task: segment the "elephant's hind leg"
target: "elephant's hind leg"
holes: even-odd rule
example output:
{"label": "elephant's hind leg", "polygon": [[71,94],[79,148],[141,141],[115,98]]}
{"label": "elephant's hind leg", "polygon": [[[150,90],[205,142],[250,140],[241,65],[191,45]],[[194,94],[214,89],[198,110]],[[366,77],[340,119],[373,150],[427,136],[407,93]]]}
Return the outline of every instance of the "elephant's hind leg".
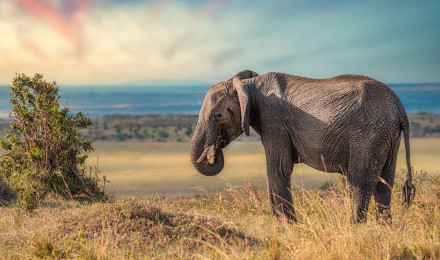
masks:
{"label": "elephant's hind leg", "polygon": [[353,193],[353,210],[352,214],[351,221],[355,223],[361,223],[366,221],[369,204],[374,187],[374,183],[357,183],[351,182],[352,189]]}
{"label": "elephant's hind leg", "polygon": [[376,149],[372,146],[370,149],[356,150],[350,153],[350,158],[347,177],[353,192],[353,205],[352,222],[358,223],[366,221],[369,203],[378,181],[378,176],[380,175],[385,164],[386,159],[380,157],[381,152],[380,149]]}
{"label": "elephant's hind leg", "polygon": [[392,189],[394,182],[396,166],[397,156],[397,152],[399,148],[399,143],[398,141],[396,147],[393,149],[392,154],[390,154],[382,172],[379,180],[375,188],[374,195],[375,200],[376,204],[376,217],[378,221],[384,221],[384,223],[391,224],[391,210],[390,206],[391,202]]}

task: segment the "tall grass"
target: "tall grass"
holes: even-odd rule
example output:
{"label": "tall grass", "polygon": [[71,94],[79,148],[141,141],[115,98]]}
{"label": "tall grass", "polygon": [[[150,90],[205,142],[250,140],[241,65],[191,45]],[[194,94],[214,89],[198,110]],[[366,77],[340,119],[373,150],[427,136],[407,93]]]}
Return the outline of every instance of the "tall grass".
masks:
{"label": "tall grass", "polygon": [[[440,258],[440,176],[428,176],[424,172],[415,174],[418,191],[413,205],[409,208],[402,204],[403,199],[400,189],[404,181],[398,177],[393,191],[392,208],[393,222],[390,226],[376,221],[374,201],[370,205],[368,220],[365,224],[350,224],[351,206],[350,188],[342,181],[331,183],[325,191],[313,191],[297,186],[293,186],[294,204],[298,221],[293,223],[270,216],[265,188],[249,185],[241,188],[227,186],[220,192],[188,197],[151,196],[147,198],[118,200],[110,203],[99,203],[87,205],[63,201],[58,198],[49,198],[42,207],[30,214],[7,207],[0,208],[0,257],[6,258],[41,257],[59,257],[96,259],[111,258],[180,258],[259,259],[360,259],[364,258],[383,259],[413,259],[417,258],[432,259]],[[403,172],[397,176],[404,176]]]}

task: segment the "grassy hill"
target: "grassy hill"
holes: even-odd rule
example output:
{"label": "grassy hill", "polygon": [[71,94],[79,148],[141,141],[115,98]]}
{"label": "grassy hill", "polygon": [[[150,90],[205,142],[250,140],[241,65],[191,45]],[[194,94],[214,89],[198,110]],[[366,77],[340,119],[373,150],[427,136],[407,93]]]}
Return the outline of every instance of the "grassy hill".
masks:
{"label": "grassy hill", "polygon": [[125,199],[108,203],[82,204],[63,201],[55,197],[48,198],[33,214],[24,213],[8,207],[0,207],[0,258],[9,259],[34,258],[127,259],[151,258],[158,259],[192,259],[197,258],[220,259],[405,259],[440,259],[440,177],[431,178],[419,173],[416,183],[418,191],[414,204],[408,209],[402,203],[400,187],[404,180],[398,179],[394,190],[392,204],[393,224],[389,226],[375,221],[374,205],[370,205],[369,220],[364,224],[350,225],[351,203],[349,188],[342,181],[321,192],[314,192],[294,186],[294,205],[299,222],[291,223],[272,217],[269,213],[265,190],[251,186],[239,190],[228,186],[221,192],[195,197],[165,197],[153,196],[142,199]]}

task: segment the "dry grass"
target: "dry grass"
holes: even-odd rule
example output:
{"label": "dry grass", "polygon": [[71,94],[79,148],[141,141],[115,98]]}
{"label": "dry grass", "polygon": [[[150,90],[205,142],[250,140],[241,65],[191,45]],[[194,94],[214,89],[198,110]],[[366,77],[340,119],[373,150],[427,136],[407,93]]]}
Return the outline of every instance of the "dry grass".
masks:
{"label": "dry grass", "polygon": [[[158,192],[177,193],[196,193],[200,188],[215,191],[227,181],[231,185],[216,192],[184,196],[149,196],[144,198],[118,199],[110,203],[82,204],[64,201],[54,197],[49,198],[32,214],[22,212],[12,207],[0,207],[0,259],[44,258],[123,259],[155,258],[162,259],[190,258],[245,259],[378,259],[440,259],[440,183],[438,158],[440,153],[440,139],[411,139],[412,161],[415,169],[426,168],[430,174],[418,172],[415,179],[418,191],[414,204],[407,210],[402,203],[403,199],[400,191],[405,173],[399,171],[392,202],[393,226],[387,226],[376,222],[374,204],[370,205],[368,222],[361,225],[350,225],[351,203],[349,188],[342,182],[338,182],[339,175],[319,173],[303,165],[296,165],[294,175],[294,202],[298,223],[289,223],[269,215],[267,196],[262,184],[265,178],[265,161],[261,143],[237,142],[232,144],[225,153],[226,165],[224,172],[216,177],[206,177],[196,173],[188,160],[188,144],[176,143],[124,143],[110,142],[98,143],[96,156],[100,156],[100,168],[112,182],[106,187],[116,190],[117,195],[144,195]],[[328,181],[333,184],[327,190],[317,191],[317,187]],[[402,148],[399,153],[398,168],[405,168]],[[252,184],[245,185],[245,177]]]}
{"label": "dry grass", "polygon": [[389,226],[375,222],[374,205],[370,206],[368,223],[357,225],[350,224],[351,204],[349,188],[342,182],[338,182],[325,191],[316,192],[294,186],[295,206],[298,222],[290,223],[270,216],[265,191],[250,185],[242,189],[227,187],[220,192],[193,197],[163,197],[153,196],[142,199],[126,199],[104,204],[83,205],[54,198],[50,198],[31,215],[6,207],[0,208],[0,257],[10,259],[43,257],[101,259],[175,258],[262,259],[360,259],[364,258],[381,259],[436,259],[440,258],[440,178],[418,173],[416,180],[418,191],[414,204],[407,210],[402,203],[402,197],[399,191],[404,173],[400,173],[395,189],[392,203],[393,225]]}

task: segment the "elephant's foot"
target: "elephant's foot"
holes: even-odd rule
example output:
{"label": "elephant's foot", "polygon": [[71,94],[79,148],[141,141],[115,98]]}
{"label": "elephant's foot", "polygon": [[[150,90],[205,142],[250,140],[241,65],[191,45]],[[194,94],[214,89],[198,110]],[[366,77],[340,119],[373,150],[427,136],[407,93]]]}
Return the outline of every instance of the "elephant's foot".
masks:
{"label": "elephant's foot", "polygon": [[387,207],[379,205],[378,206],[376,215],[376,219],[378,223],[391,226],[392,224],[391,210],[389,206]]}
{"label": "elephant's foot", "polygon": [[295,222],[297,221],[294,209],[292,209],[294,208],[290,205],[281,204],[277,206],[279,207],[272,207],[271,210],[272,215],[280,218],[284,218],[286,220],[290,222]]}

